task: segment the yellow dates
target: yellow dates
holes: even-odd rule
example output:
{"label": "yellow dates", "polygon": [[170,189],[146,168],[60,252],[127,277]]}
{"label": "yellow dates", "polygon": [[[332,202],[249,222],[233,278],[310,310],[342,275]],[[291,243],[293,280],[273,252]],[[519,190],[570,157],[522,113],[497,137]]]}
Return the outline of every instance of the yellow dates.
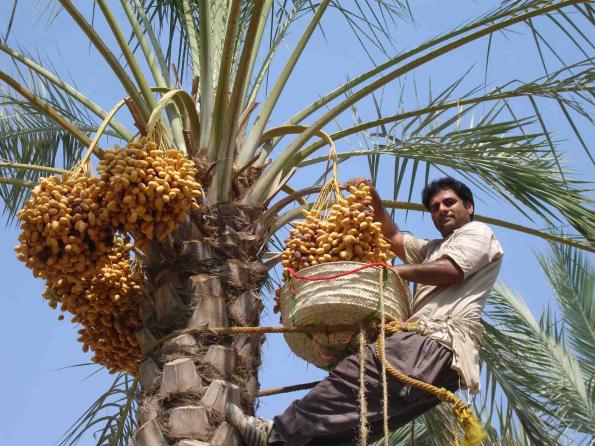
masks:
{"label": "yellow dates", "polygon": [[198,200],[201,195],[201,186],[196,180],[197,169],[193,161],[187,159],[183,153],[175,149],[161,150],[155,144],[144,137],[121,148],[106,152],[98,167],[101,178],[106,184],[106,191],[104,202],[103,216],[109,220],[111,225],[133,235],[136,245],[141,247],[152,239],[162,240],[182,221],[190,210],[198,207]]}
{"label": "yellow dates", "polygon": [[322,263],[345,260],[367,263],[385,263],[395,255],[390,250],[390,244],[383,239],[381,224],[373,221],[372,199],[369,186],[363,183],[358,186],[351,186],[347,197],[338,199],[331,207],[327,215],[320,215],[318,211],[302,211],[305,220],[296,222],[287,240],[282,257],[283,267],[290,267],[296,270]]}

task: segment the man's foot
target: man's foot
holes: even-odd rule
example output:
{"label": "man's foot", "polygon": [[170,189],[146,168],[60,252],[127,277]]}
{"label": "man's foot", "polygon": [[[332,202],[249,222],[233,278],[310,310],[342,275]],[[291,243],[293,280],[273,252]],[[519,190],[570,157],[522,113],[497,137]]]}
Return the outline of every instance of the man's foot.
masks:
{"label": "man's foot", "polygon": [[245,415],[242,410],[232,403],[227,403],[226,408],[226,417],[228,422],[237,429],[247,446],[267,446],[269,437],[273,427],[273,421]]}

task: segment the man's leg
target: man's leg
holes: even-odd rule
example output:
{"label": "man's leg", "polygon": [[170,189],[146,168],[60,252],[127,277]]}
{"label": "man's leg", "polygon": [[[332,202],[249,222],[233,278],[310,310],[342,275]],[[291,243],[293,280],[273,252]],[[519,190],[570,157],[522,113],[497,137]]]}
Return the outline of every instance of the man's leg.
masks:
{"label": "man's leg", "polygon": [[[320,444],[351,445],[356,443],[357,431],[359,424],[359,355],[354,354],[344,360],[323,380],[303,398],[292,403],[282,415],[275,417],[273,431],[269,440],[270,445],[276,444],[290,446],[315,445]],[[457,387],[458,375],[451,369],[452,353],[446,348],[429,338],[412,333],[399,333],[386,339],[386,355],[391,364],[409,376],[440,386]],[[389,398],[388,415],[398,420],[403,420],[401,424],[407,421],[407,409],[414,406],[418,409],[412,416],[417,416],[420,409],[425,412],[438,402],[433,396],[416,389],[410,389],[389,374],[387,378]],[[372,344],[367,347],[365,366],[368,420],[373,426],[383,418],[382,399],[381,365]]]}

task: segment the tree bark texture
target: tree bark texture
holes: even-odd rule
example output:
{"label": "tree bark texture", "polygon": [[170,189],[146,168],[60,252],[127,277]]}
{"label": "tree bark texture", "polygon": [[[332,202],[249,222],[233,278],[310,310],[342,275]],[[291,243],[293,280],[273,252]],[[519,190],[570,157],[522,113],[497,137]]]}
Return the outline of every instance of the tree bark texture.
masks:
{"label": "tree bark texture", "polygon": [[236,326],[258,326],[263,304],[258,294],[268,272],[259,259],[264,250],[268,235],[260,218],[263,214],[263,208],[242,206],[236,202],[202,207],[193,213],[164,241],[151,243],[144,251],[144,262],[148,288],[142,307],[143,329],[136,333],[145,357],[139,368],[141,389],[137,417],[139,428],[133,439],[134,446],[197,446],[242,445],[237,433],[224,419],[226,401],[236,402],[249,415],[255,411],[255,395],[259,388],[257,369],[260,364],[260,350],[263,335],[180,334],[162,343],[158,340],[182,329]]}

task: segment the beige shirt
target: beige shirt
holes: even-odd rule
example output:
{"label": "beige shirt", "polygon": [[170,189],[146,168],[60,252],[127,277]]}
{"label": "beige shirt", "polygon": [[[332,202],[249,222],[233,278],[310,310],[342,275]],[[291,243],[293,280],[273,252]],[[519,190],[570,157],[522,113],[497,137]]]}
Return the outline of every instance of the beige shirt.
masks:
{"label": "beige shirt", "polygon": [[408,322],[418,321],[417,331],[436,340],[453,351],[453,359],[452,368],[458,372],[468,389],[473,393],[478,392],[480,379],[478,350],[483,329],[479,321],[487,298],[500,270],[503,251],[490,228],[481,222],[469,222],[444,239],[436,240],[419,239],[405,233],[404,238],[405,263],[424,263],[448,257],[459,266],[465,276],[462,282],[448,286],[423,285],[419,284],[413,300],[412,315]]}

